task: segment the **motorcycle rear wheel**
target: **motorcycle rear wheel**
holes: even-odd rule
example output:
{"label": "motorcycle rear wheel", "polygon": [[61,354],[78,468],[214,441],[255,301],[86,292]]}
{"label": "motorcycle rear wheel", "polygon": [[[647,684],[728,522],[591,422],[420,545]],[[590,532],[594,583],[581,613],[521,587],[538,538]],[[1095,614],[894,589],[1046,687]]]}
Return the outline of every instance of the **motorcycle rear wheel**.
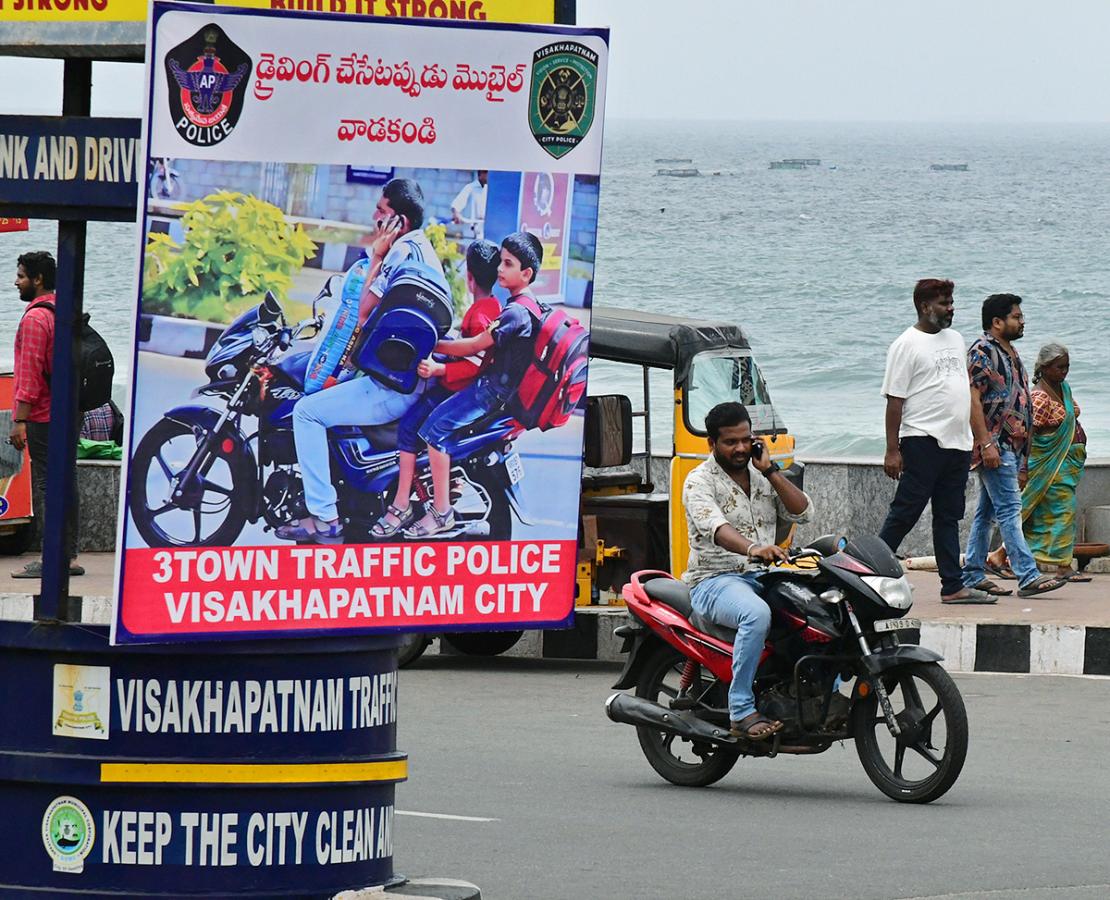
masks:
{"label": "motorcycle rear wheel", "polygon": [[465,501],[452,499],[456,506],[456,518],[462,521],[467,521],[480,515],[484,508],[487,530],[473,534],[465,532],[456,539],[464,541],[506,541],[512,539],[512,517],[510,505],[505,493],[505,489],[495,469],[484,465],[477,465],[470,469],[468,474],[480,491],[469,498],[472,506],[466,507]]}
{"label": "motorcycle rear wheel", "polygon": [[403,668],[414,662],[421,657],[431,642],[431,636],[425,633],[405,633],[401,635],[402,643],[398,650],[398,668]]}
{"label": "motorcycle rear wheel", "polygon": [[[960,775],[968,748],[968,725],[966,711],[959,689],[945,670],[938,663],[918,663],[882,675],[903,734],[897,737],[891,734],[879,709],[877,694],[872,690],[867,697],[857,699],[852,710],[853,728],[858,756],[870,780],[888,797],[904,803],[928,803],[939,798],[950,789]],[[944,749],[936,747],[938,726],[943,728]],[[913,768],[907,773],[907,749],[916,754],[908,760]],[[922,697],[922,684],[928,693]]]}
{"label": "motorcycle rear wheel", "polygon": [[[695,750],[693,742],[678,736],[646,726],[637,726],[637,735],[642,750],[651,767],[666,780],[679,786],[702,787],[714,784],[730,772],[740,756],[739,750],[719,745],[702,745]],[[668,645],[663,645],[646,662],[636,686],[636,696],[664,705],[677,695],[678,685],[686,660],[680,653]]]}

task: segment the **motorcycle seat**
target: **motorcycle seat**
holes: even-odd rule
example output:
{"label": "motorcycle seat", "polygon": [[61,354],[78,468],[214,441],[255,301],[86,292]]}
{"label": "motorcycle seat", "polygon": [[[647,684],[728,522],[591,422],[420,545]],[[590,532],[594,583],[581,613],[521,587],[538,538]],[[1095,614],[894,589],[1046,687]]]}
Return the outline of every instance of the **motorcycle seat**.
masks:
{"label": "motorcycle seat", "polygon": [[693,614],[690,597],[689,589],[683,582],[670,578],[654,578],[643,583],[644,590],[648,597],[672,609],[689,619]]}
{"label": "motorcycle seat", "polygon": [[371,443],[376,451],[381,452],[397,449],[399,420],[377,425],[359,426],[361,431]]}
{"label": "motorcycle seat", "polygon": [[729,643],[734,643],[736,635],[736,629],[721,625],[694,612],[690,619],[692,625],[701,632],[710,636]]}

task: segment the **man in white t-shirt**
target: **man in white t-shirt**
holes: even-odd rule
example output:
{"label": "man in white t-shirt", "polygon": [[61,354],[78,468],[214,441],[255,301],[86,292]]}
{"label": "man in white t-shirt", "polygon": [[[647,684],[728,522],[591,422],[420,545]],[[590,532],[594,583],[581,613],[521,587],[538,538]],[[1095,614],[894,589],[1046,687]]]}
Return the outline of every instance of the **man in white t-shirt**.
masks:
{"label": "man in white t-shirt", "polygon": [[963,586],[958,525],[963,516],[973,440],[970,422],[971,398],[963,337],[951,328],[954,314],[953,281],[941,279],[918,280],[913,295],[918,321],[899,336],[888,349],[882,392],[887,401],[885,421],[886,441],[884,472],[899,483],[880,536],[894,552],[917,522],[928,503],[932,506],[934,551],[941,580],[941,596],[944,603],[994,603],[996,598],[983,591]]}
{"label": "man in white t-shirt", "polygon": [[464,186],[451,203],[452,221],[456,224],[462,224],[470,230],[468,236],[478,239],[483,238],[487,192],[488,170],[477,170],[475,179]]}

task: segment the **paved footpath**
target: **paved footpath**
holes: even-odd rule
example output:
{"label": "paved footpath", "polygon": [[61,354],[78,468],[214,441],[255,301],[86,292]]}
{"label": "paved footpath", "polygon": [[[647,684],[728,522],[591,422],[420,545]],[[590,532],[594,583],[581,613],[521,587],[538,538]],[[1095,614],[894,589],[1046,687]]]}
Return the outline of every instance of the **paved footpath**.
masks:
{"label": "paved footpath", "polygon": [[[1003,597],[993,605],[945,605],[940,602],[938,577],[934,572],[911,570],[908,575],[915,588],[912,615],[923,620],[922,643],[944,654],[946,667],[954,671],[980,671],[1110,675],[1110,574],[1094,574],[1090,583],[1073,583],[1050,593],[1031,598]],[[580,608],[574,628],[566,631],[528,632],[508,655],[518,657],[620,660],[620,641],[611,632],[626,620],[623,606]],[[71,592],[85,598],[84,622],[108,623],[113,585],[114,553],[82,554],[80,559],[88,574],[71,580]],[[37,592],[38,582],[8,578],[8,572],[22,567],[32,556],[6,558],[6,569],[0,569],[0,618],[30,618],[30,595]],[[427,651],[433,655],[441,649],[439,640]],[[1015,582],[1002,582],[1003,586],[1016,588]]]}

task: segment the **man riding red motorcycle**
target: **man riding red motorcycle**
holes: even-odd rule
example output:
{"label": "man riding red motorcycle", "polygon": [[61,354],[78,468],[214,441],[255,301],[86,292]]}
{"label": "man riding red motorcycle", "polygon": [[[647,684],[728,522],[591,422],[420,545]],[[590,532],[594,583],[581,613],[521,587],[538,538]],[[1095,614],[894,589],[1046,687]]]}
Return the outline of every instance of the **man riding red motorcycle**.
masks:
{"label": "man riding red motorcycle", "polygon": [[784,476],[777,463],[771,461],[765,444],[753,438],[750,415],[742,404],[728,401],[711,408],[705,422],[711,456],[690,473],[683,488],[683,502],[686,512],[690,551],[688,567],[682,578],[689,587],[693,609],[700,615],[724,627],[737,629],[733,649],[733,676],[728,695],[731,735],[761,741],[782,729],[783,723],[756,712],[752,684],[770,627],[771,611],[763,600],[753,568],[788,558],[786,552],[773,541],[778,516],[794,522],[807,522],[813,513],[811,499]]}
{"label": "man riding red motorcycle", "polygon": [[642,753],[656,772],[673,784],[701,788],[722,779],[740,758],[823,753],[839,741],[852,740],[867,775],[882,792],[901,803],[928,803],[944,795],[960,776],[968,745],[967,715],[958,687],[940,665],[941,655],[919,645],[921,621],[905,617],[912,605],[912,587],[888,545],[875,535],[823,535],[788,553],[773,543],[777,516],[801,522],[811,515],[810,498],[779,473],[753,435],[745,408],[733,402],[713,408],[706,420],[711,456],[688,476],[683,495],[692,552],[684,583],[663,570],[637,571],[622,589],[630,620],[615,631],[628,658],[615,687],[618,691],[605,702],[610,720],[635,726]]}

